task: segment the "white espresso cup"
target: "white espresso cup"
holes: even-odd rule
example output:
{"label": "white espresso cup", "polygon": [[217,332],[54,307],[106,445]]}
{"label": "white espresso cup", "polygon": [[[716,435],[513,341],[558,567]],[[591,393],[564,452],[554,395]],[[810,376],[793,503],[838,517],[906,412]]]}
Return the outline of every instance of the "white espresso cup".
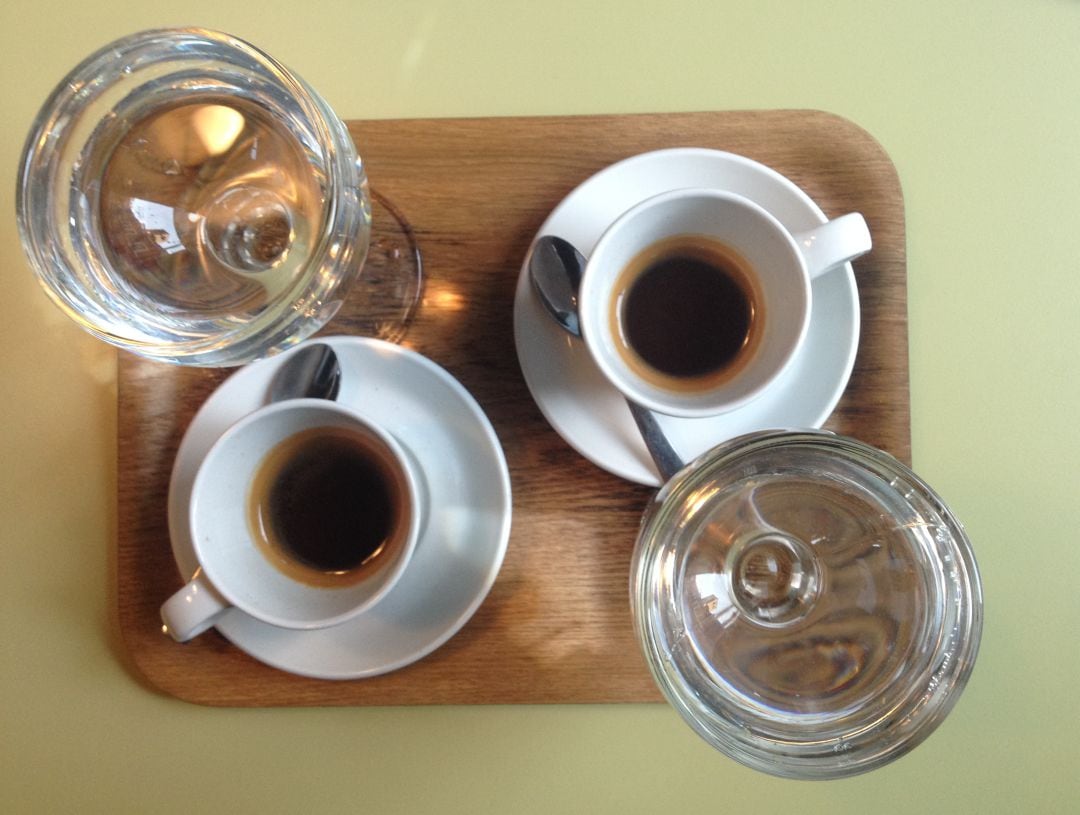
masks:
{"label": "white espresso cup", "polygon": [[220,616],[234,607],[270,625],[292,629],[324,628],[341,623],[375,605],[397,583],[415,550],[427,509],[422,477],[410,454],[386,431],[341,403],[315,399],[295,399],[268,405],[243,418],[227,430],[210,449],[196,473],[189,508],[191,536],[199,568],[189,582],[162,605],[161,614],[165,629],[175,640],[186,641],[213,626]]}
{"label": "white espresso cup", "polygon": [[621,215],[602,235],[586,264],[579,291],[579,320],[589,353],[607,380],[630,400],[658,412],[679,417],[711,416],[740,408],[759,396],[787,368],[805,340],[812,310],[812,279],[871,250],[871,238],[864,218],[856,213],[841,216],[813,229],[793,234],[765,209],[743,196],[716,190],[691,188],[666,192],[644,200]]}

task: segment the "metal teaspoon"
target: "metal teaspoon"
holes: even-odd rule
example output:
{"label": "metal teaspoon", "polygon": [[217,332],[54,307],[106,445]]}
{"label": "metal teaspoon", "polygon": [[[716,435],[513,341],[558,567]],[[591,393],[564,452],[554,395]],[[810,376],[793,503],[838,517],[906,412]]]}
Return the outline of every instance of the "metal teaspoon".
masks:
{"label": "metal teaspoon", "polygon": [[[529,273],[534,289],[545,308],[560,326],[574,337],[582,338],[577,309],[577,294],[586,261],[583,255],[569,242],[556,236],[546,235],[538,239],[529,260]],[[650,455],[663,480],[667,480],[684,466],[684,462],[671,446],[651,410],[626,399],[626,403],[639,430]]]}
{"label": "metal teaspoon", "polygon": [[340,389],[341,371],[340,364],[333,349],[325,343],[312,343],[301,348],[293,353],[274,375],[269,388],[269,402],[275,402],[295,398],[315,398],[335,400]]}

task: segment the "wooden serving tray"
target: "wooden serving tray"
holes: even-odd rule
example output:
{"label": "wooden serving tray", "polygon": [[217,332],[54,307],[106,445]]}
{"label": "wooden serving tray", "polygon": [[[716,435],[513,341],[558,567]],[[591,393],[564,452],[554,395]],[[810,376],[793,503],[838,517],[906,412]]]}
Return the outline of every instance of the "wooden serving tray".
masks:
{"label": "wooden serving tray", "polygon": [[[167,537],[166,500],[172,459],[194,412],[230,371],[175,367],[122,354],[119,361],[117,602],[120,628],[134,669],[159,690],[198,703],[235,706],[472,703],[635,702],[660,700],[633,636],[628,603],[629,562],[640,516],[653,490],[619,480],[579,456],[549,427],[531,398],[518,365],[512,331],[514,289],[528,245],[547,214],[574,186],[607,165],[637,153],[665,147],[696,146],[728,150],[764,162],[798,183],[831,216],[859,210],[869,222],[875,250],[854,264],[862,308],[862,333],[856,366],[845,395],[827,426],[910,460],[904,207],[898,178],[890,159],[873,137],[844,119],[812,110],[674,114],[350,122],[350,129],[367,166],[372,189],[407,221],[422,253],[429,294],[451,286],[462,298],[462,311],[420,307],[405,341],[455,375],[485,409],[503,445],[511,474],[514,502],[513,527],[504,564],[490,595],[472,620],[442,648],[412,666],[381,677],[351,681],[327,681],[299,677],[265,666],[212,632],[182,646],[161,634],[159,604],[182,584]],[[357,318],[348,304],[323,333],[351,333]]]}

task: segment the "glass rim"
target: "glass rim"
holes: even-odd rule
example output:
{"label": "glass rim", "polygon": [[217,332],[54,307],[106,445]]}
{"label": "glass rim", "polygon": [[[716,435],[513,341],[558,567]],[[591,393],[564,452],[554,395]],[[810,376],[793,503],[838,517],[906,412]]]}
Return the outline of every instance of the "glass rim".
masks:
{"label": "glass rim", "polygon": [[[365,169],[344,123],[304,79],[251,42],[211,27],[152,27],[117,38],[91,52],[58,81],[34,117],[20,154],[15,200],[17,231],[29,264],[49,298],[83,329],[98,338],[136,354],[165,361],[208,366],[240,364],[258,356],[239,349],[262,347],[278,350],[284,343],[299,342],[315,330],[296,335],[290,326],[302,315],[318,308],[332,293],[352,283],[367,256],[370,216]],[[107,319],[86,308],[87,300],[69,292],[59,282],[67,275],[81,276],[59,236],[63,227],[44,215],[68,205],[59,201],[54,185],[61,151],[70,144],[82,144],[88,139],[75,131],[83,111],[123,76],[139,72],[122,69],[122,60],[157,44],[166,47],[168,53],[146,65],[206,58],[183,46],[200,42],[238,55],[237,68],[261,72],[296,103],[315,140],[325,172],[324,221],[310,250],[304,273],[255,319],[205,337],[157,339],[115,332]],[[340,198],[355,186],[361,207],[343,206]],[[338,277],[318,273],[332,265],[346,270]],[[232,359],[228,349],[238,349],[238,359]]]}
{"label": "glass rim", "polygon": [[[740,763],[774,775],[795,778],[838,778],[869,771],[904,755],[928,737],[952,709],[968,681],[978,652],[983,619],[981,582],[966,530],[937,493],[905,464],[889,454],[853,438],[819,430],[777,429],[748,434],[724,443],[699,457],[660,489],[644,516],[635,548],[630,577],[630,599],[636,637],[656,683],[667,700],[705,741]],[[660,576],[672,577],[678,558],[671,541],[658,533],[690,494],[725,468],[759,451],[794,445],[812,445],[852,459],[862,457],[899,475],[928,499],[944,525],[949,528],[956,575],[940,603],[957,603],[957,623],[951,632],[938,631],[932,653],[923,661],[933,668],[923,673],[891,706],[847,721],[847,738],[834,738],[827,728],[834,723],[829,715],[801,720],[805,728],[798,732],[768,727],[767,718],[731,703],[712,705],[717,695],[694,686],[695,676],[673,656],[669,644],[676,635],[665,629],[659,606],[677,607],[673,581],[664,584]]]}

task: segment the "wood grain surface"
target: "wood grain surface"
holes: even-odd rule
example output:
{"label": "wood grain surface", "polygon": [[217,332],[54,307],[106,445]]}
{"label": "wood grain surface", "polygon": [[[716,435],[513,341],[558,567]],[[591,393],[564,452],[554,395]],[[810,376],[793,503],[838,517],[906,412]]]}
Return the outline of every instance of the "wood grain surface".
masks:
{"label": "wood grain surface", "polygon": [[[166,500],[170,470],[177,447],[196,409],[229,372],[169,366],[121,353],[118,378],[118,544],[115,567],[119,626],[132,668],[151,686],[191,702],[230,706],[482,703],[634,702],[660,700],[632,634],[628,603],[629,561],[640,515],[653,490],[612,477],[578,455],[548,426],[529,394],[516,359],[512,330],[513,292],[524,255],[545,215],[576,185],[606,165],[637,153],[665,147],[694,146],[729,150],[768,164],[799,184],[831,216],[854,210],[864,214],[874,238],[874,251],[854,264],[861,297],[862,334],[856,366],[846,393],[827,426],[910,460],[904,207],[897,173],[874,138],[847,120],[816,111],[756,111],[648,115],[349,122],[350,130],[366,162],[372,189],[410,224],[427,272],[425,298],[404,340],[456,376],[485,409],[505,449],[514,495],[513,527],[503,568],[488,598],[472,620],[443,647],[417,664],[378,678],[331,682],[299,677],[262,665],[212,631],[185,646],[162,635],[157,608],[182,582],[168,543]],[[349,301],[323,333],[357,333],[361,318]],[[449,285],[463,297],[452,315],[432,300]]]}

